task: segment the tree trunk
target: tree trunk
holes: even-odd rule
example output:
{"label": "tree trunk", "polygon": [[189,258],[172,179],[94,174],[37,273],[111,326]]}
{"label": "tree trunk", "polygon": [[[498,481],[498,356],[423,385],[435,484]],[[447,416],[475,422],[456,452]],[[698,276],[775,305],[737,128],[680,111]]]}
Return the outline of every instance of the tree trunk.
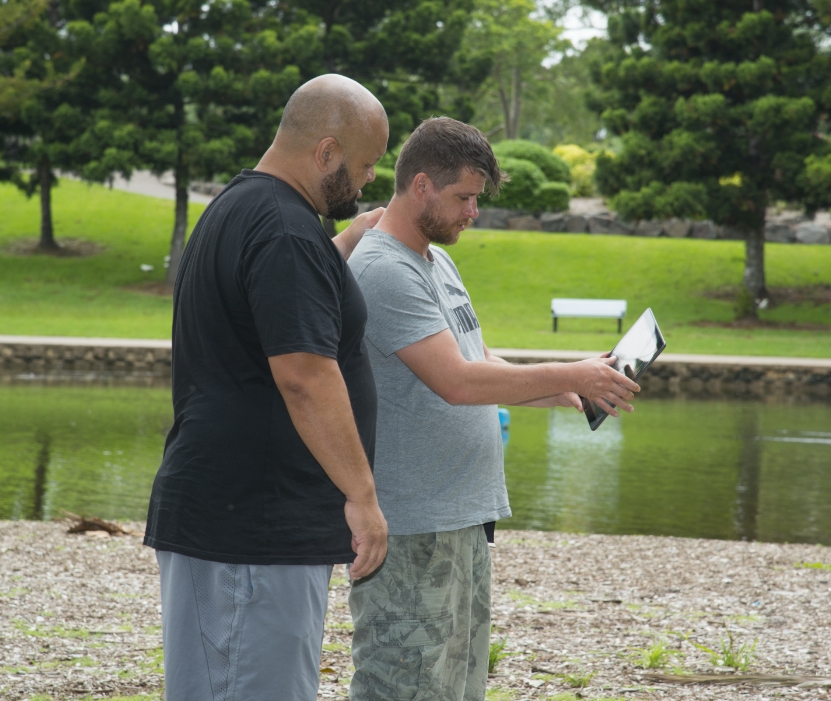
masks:
{"label": "tree trunk", "polygon": [[743,279],[746,290],[752,304],[746,306],[744,315],[751,318],[756,318],[758,309],[768,307],[768,294],[765,283],[764,250],[764,221],[760,226],[747,231],[745,267]]}
{"label": "tree trunk", "polygon": [[185,238],[188,222],[188,175],[187,168],[182,164],[180,153],[175,174],[175,188],[176,192],[175,219],[170,251],[169,264],[166,275],[165,287],[168,292],[172,292],[176,279],[185,244]]}
{"label": "tree trunk", "polygon": [[44,158],[38,164],[37,171],[40,193],[41,215],[41,223],[40,240],[37,248],[41,251],[50,252],[58,251],[59,247],[55,240],[52,218],[51,201],[52,178],[51,165],[48,159]]}

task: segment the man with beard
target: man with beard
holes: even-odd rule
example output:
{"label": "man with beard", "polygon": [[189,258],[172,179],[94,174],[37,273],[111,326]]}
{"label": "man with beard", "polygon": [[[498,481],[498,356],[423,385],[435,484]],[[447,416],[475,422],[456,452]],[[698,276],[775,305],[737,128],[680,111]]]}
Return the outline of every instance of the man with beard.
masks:
{"label": "man with beard", "polygon": [[382,105],[358,83],[333,74],[307,82],[288,101],[274,142],[254,170],[243,170],[211,203],[198,222],[182,258],[174,293],[173,352],[174,421],[152,492],[144,543],[156,549],[160,568],[166,699],[173,701],[221,699],[312,701],[316,699],[328,584],[334,563],[351,563],[353,576],[366,577],[382,562],[386,551],[386,524],[377,502],[371,466],[374,451],[377,397],[364,342],[366,306],[346,261],[366,228],[375,224],[382,210],[361,217],[332,241],[325,235],[318,214],[338,220],[355,215],[361,186],[374,179],[374,165],[387,149],[388,125]]}
{"label": "man with beard", "polygon": [[544,407],[581,405],[578,394],[591,398],[616,417],[612,403],[628,411],[638,385],[610,367],[614,359],[602,358],[567,364],[511,365],[489,353],[464,283],[448,254],[433,243],[452,245],[477,214],[477,197],[486,189],[496,195],[504,178],[485,136],[475,128],[445,117],[422,122],[402,148],[396,166],[395,196],[373,231],[367,231],[348,262],[368,302],[366,340],[378,389],[379,405],[375,473],[379,502],[390,527],[386,562],[371,575],[354,579],[349,601],[354,621],[352,701],[423,699],[446,701],[483,701],[486,692],[490,625],[490,556],[493,522],[510,515],[503,471],[502,446],[496,403]]}

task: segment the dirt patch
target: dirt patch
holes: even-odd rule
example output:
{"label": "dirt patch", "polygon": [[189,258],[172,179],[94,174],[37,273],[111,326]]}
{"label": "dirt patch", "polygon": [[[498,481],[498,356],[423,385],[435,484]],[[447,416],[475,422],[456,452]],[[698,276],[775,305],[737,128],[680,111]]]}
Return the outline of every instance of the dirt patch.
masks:
{"label": "dirt patch", "polygon": [[[493,641],[506,643],[489,684],[492,700],[509,701],[600,699],[760,701],[785,692],[788,699],[831,699],[828,677],[831,666],[831,548],[811,545],[734,542],[640,536],[579,535],[525,531],[497,531],[493,560]],[[163,688],[158,573],[154,553],[133,536],[67,535],[65,524],[4,521],[0,529],[0,698],[16,701],[47,693],[55,701],[139,694],[159,699]],[[347,601],[349,586],[343,566],[337,566],[332,577],[321,667],[320,698],[345,698],[353,669],[350,656],[351,622]],[[722,644],[730,646],[736,662],[746,662],[745,679],[723,663]],[[759,681],[789,686],[781,692],[753,685]],[[143,530],[143,524],[127,524],[130,529]],[[719,674],[718,685],[706,683]],[[673,679],[682,674],[700,678]]]}
{"label": "dirt patch", "polygon": [[22,238],[12,241],[1,249],[5,254],[16,256],[27,256],[44,255],[58,257],[87,257],[97,255],[106,250],[105,246],[88,240],[69,238],[62,238],[57,241],[58,246],[57,250],[43,250],[38,247],[39,240],[31,238]]}
{"label": "dirt patch", "polygon": [[[815,306],[826,304],[831,304],[831,285],[821,284],[810,286],[778,287],[772,287],[768,289],[770,304],[771,308],[784,304],[811,304]],[[722,301],[735,302],[739,291],[738,287],[732,286],[709,291],[704,293],[705,297]]]}
{"label": "dirt patch", "polygon": [[125,290],[142,294],[154,296],[172,297],[172,290],[168,289],[164,281],[149,281],[135,285],[129,285],[124,287]]}

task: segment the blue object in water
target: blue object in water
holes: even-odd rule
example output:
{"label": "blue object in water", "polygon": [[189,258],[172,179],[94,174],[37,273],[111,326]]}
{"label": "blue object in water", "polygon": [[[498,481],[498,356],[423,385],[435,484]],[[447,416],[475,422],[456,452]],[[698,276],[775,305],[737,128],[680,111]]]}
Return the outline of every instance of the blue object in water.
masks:
{"label": "blue object in water", "polygon": [[508,429],[510,426],[510,413],[508,409],[503,408],[499,408],[498,411],[499,418],[500,428],[504,430]]}

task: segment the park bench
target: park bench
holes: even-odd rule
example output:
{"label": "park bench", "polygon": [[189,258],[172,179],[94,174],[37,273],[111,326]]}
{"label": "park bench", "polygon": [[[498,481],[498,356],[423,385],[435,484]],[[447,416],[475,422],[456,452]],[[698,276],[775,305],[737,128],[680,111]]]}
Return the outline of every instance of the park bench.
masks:
{"label": "park bench", "polygon": [[618,322],[618,334],[622,329],[622,321],[627,309],[627,302],[622,300],[581,299],[555,298],[551,300],[551,313],[553,320],[553,332],[558,331],[558,317],[608,318],[616,318]]}

